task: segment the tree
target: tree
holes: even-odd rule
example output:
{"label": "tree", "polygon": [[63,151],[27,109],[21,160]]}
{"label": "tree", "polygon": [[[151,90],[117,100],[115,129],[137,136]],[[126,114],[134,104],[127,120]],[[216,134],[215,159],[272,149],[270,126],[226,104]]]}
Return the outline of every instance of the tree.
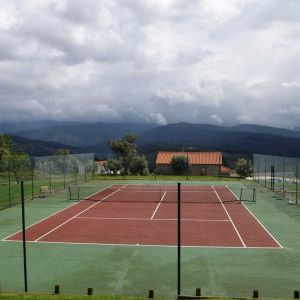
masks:
{"label": "tree", "polygon": [[235,169],[238,175],[240,175],[242,177],[247,177],[252,175],[252,164],[250,160],[247,160],[243,158],[242,158],[238,160],[235,165]]}
{"label": "tree", "polygon": [[187,157],[182,155],[183,156],[173,156],[171,162],[172,170],[173,168],[174,173],[178,174],[182,174],[187,170],[188,166],[188,159]]}
{"label": "tree", "polygon": [[24,152],[20,150],[10,153],[9,160],[9,165],[10,169],[13,173],[18,184],[20,183],[21,177],[23,177],[24,178],[26,174],[26,171],[29,171],[31,167],[29,156]]}
{"label": "tree", "polygon": [[70,155],[70,153],[69,149],[57,149],[55,153],[55,155],[59,156],[66,155]]}
{"label": "tree", "polygon": [[9,155],[13,148],[13,144],[10,137],[9,136],[4,134],[0,134],[0,161],[2,161],[6,159]]}
{"label": "tree", "polygon": [[122,167],[122,164],[120,160],[116,158],[109,158],[111,159],[107,159],[104,165],[106,170],[107,169],[110,172],[114,174],[116,174],[121,171]]}
{"label": "tree", "polygon": [[110,140],[109,139],[108,143],[112,150],[115,154],[115,159],[118,160],[121,165],[121,171],[125,176],[130,174],[135,175],[139,174],[142,175],[148,174],[148,163],[145,157],[138,155],[135,144],[137,137],[135,134],[125,134],[123,138],[124,139]]}
{"label": "tree", "polygon": [[4,134],[0,134],[0,157],[1,167],[2,171],[12,171],[18,184],[20,182],[21,176],[25,177],[25,171],[28,171],[30,168],[30,160],[28,155],[21,149],[16,145],[12,143],[10,136]]}
{"label": "tree", "polygon": [[136,156],[134,160],[133,159],[131,171],[133,174],[142,175],[147,175],[149,174],[148,165],[148,161],[147,161],[145,156],[143,155],[139,156]]}

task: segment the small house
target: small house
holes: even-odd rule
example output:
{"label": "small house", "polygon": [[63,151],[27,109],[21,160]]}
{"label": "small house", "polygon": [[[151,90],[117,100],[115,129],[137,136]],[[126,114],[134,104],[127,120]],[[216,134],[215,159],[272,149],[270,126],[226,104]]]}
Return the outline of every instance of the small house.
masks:
{"label": "small house", "polygon": [[223,167],[222,152],[183,152],[163,151],[159,151],[157,155],[156,162],[156,170],[159,174],[166,175],[171,175],[175,173],[172,167],[172,158],[176,156],[185,156],[188,162],[185,173],[191,176],[197,176],[201,175],[206,176],[218,176],[226,174],[230,175],[230,169],[224,166]]}

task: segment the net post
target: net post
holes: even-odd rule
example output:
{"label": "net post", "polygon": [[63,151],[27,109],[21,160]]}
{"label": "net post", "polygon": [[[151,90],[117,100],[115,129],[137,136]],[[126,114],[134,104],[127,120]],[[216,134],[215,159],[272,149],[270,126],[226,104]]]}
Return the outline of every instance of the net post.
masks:
{"label": "net post", "polygon": [[77,199],[79,203],[80,200],[80,186],[78,186],[77,195]]}
{"label": "net post", "polygon": [[256,189],[254,186],[253,191],[253,202],[256,203]]}
{"label": "net post", "polygon": [[68,188],[68,201],[71,201],[71,189],[69,185]]}
{"label": "net post", "polygon": [[178,183],[177,190],[177,202],[178,206],[177,213],[178,213],[177,218],[177,235],[178,233],[177,240],[177,296],[180,296],[181,292],[181,183]]}
{"label": "net post", "polygon": [[25,214],[25,204],[24,185],[24,180],[22,180],[21,183],[21,193],[22,211],[22,232],[23,256],[23,260],[24,278],[24,290],[26,294],[28,291],[27,271],[27,260],[26,241],[26,233]]}
{"label": "net post", "polygon": [[243,189],[243,187],[241,187],[240,196],[240,203],[242,201]]}

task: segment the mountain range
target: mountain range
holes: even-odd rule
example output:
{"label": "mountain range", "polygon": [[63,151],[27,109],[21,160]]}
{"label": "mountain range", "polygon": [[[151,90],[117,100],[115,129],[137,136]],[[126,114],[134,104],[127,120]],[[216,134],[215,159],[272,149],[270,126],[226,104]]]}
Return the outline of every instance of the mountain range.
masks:
{"label": "mountain range", "polygon": [[24,152],[25,151],[29,156],[50,156],[54,154],[59,149],[65,149],[67,148],[71,154],[80,153],[84,153],[88,152],[84,149],[63,144],[59,143],[43,141],[41,140],[37,140],[29,139],[18,136],[12,135],[10,134],[13,143],[20,146]]}
{"label": "mountain range", "polygon": [[57,148],[69,148],[71,152],[95,152],[99,158],[108,157],[111,153],[107,145],[107,140],[112,139],[120,138],[126,133],[135,133],[139,136],[137,143],[139,152],[144,153],[152,162],[158,150],[182,150],[182,149],[194,151],[199,150],[205,151],[212,150],[223,151],[225,160],[229,160],[229,164],[238,157],[251,157],[253,153],[290,156],[300,156],[300,131],[252,124],[246,124],[229,127],[206,124],[201,124],[179,123],[160,126],[146,123],[142,124],[130,123],[105,123],[101,122],[93,123],[65,122],[47,121],[39,121],[35,122],[26,122],[23,127],[21,123],[5,123],[0,124],[0,132],[5,132],[13,135],[14,141],[22,145],[25,151],[27,150],[31,155],[48,155]]}

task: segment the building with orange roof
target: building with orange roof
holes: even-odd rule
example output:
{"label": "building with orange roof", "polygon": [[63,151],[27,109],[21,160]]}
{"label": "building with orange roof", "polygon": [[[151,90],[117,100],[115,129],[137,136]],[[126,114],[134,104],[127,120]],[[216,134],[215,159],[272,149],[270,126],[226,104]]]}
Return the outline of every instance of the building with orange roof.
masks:
{"label": "building with orange roof", "polygon": [[182,156],[186,157],[188,162],[187,167],[185,174],[189,175],[194,176],[204,175],[211,176],[230,175],[230,169],[224,166],[223,165],[222,152],[186,152],[164,151],[159,151],[156,158],[156,170],[159,174],[166,175],[174,174],[172,167],[172,158],[176,156]]}

